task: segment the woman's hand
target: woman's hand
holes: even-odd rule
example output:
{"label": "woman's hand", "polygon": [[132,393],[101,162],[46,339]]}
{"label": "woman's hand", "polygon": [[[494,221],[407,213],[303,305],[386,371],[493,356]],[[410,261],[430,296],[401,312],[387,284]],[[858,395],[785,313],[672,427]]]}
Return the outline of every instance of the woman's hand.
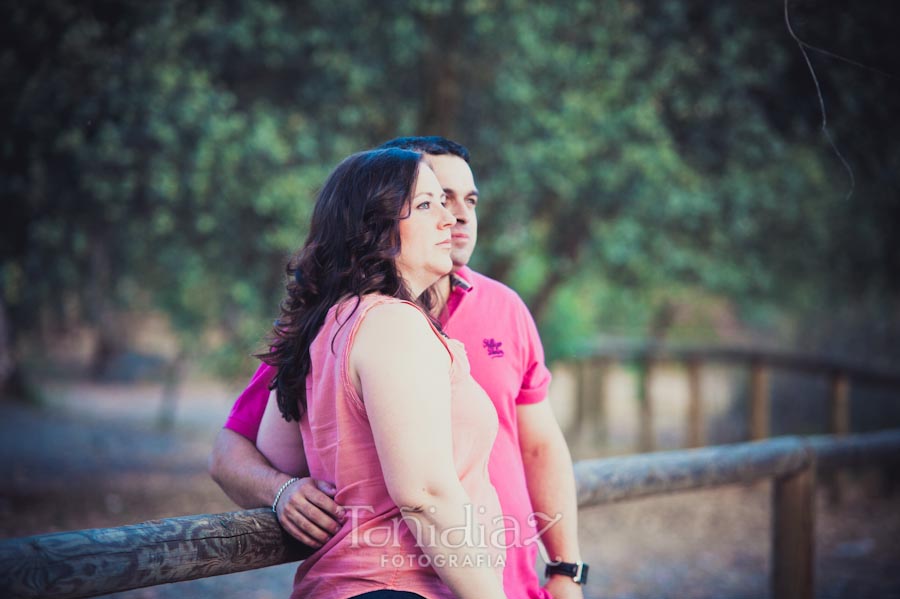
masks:
{"label": "woman's hand", "polygon": [[336,491],[332,484],[308,477],[308,468],[298,422],[286,422],[278,409],[274,390],[264,412],[257,440],[257,448],[272,466],[284,474],[274,481],[277,485],[272,491],[273,501],[278,489],[294,476],[299,478],[283,489],[274,508],[280,524],[292,536],[312,548],[319,548],[331,538],[341,527],[345,510],[332,500]]}
{"label": "woman's hand", "polygon": [[290,535],[311,548],[319,548],[340,530],[345,516],[345,510],[334,501],[335,488],[327,482],[305,477],[298,480],[285,489],[280,498],[276,507],[276,514],[281,525]]}

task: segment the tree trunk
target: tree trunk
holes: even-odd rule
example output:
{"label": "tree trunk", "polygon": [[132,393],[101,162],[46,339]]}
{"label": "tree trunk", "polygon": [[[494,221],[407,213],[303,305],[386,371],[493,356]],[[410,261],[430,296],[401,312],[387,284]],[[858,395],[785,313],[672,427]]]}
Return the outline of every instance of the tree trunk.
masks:
{"label": "tree trunk", "polygon": [[0,296],[0,400],[28,400],[31,396],[24,372],[15,350],[15,337],[9,312],[5,301]]}
{"label": "tree trunk", "polygon": [[531,299],[529,303],[529,308],[536,323],[542,322],[551,301],[556,290],[562,283],[566,277],[566,273],[559,269],[555,269],[543,283],[537,292]]}
{"label": "tree trunk", "polygon": [[117,320],[111,297],[112,289],[112,271],[108,247],[102,239],[102,234],[97,232],[91,251],[90,270],[90,277],[88,285],[86,311],[90,322],[97,332],[97,340],[91,359],[89,370],[91,377],[96,380],[104,379],[109,373],[111,364],[127,344],[125,337],[128,328],[118,326]]}
{"label": "tree trunk", "polygon": [[458,138],[458,129],[459,115],[463,99],[461,76],[462,59],[460,49],[462,28],[458,25],[462,17],[459,4],[455,2],[451,14],[446,17],[434,17],[426,18],[423,23],[428,38],[431,42],[423,57],[423,74],[426,81],[422,96],[422,110],[419,122],[419,130],[422,135],[440,135],[454,140]]}

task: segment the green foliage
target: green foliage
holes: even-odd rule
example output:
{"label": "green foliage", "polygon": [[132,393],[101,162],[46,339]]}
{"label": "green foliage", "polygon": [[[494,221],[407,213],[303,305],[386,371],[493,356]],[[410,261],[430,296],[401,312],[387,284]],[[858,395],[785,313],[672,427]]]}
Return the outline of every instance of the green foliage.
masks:
{"label": "green foliage", "polygon": [[[655,314],[674,301],[688,303],[724,297],[749,308],[758,322],[768,306],[801,307],[824,295],[836,303],[874,292],[896,299],[897,238],[894,234],[900,154],[887,126],[898,90],[883,79],[818,61],[837,136],[859,173],[855,198],[845,199],[846,177],[817,130],[818,104],[801,54],[785,33],[781,5],[666,1],[655,3],[577,1],[560,5],[488,0],[395,0],[374,4],[344,0],[121,3],[48,1],[10,6],[0,69],[6,83],[2,177],[8,220],[3,224],[2,263],[3,299],[20,331],[33,330],[41,314],[108,327],[105,314],[124,304],[164,310],[191,355],[210,354],[228,371],[255,348],[277,310],[285,257],[302,243],[315,191],[340,157],[398,135],[444,134],[469,145],[483,200],[476,266],[518,288],[534,310],[552,356],[569,354],[597,329],[638,336],[653,328]],[[824,11],[799,15],[801,34],[829,33],[815,42],[852,54],[861,31],[881,30],[874,8],[862,7],[844,24]],[[857,46],[865,60],[880,60],[884,36],[868,36]]]}

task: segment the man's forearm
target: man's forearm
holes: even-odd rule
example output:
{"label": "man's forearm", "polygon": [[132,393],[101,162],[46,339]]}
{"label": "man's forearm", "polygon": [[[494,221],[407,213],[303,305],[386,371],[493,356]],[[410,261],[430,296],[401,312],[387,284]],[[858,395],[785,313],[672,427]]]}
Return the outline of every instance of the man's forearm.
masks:
{"label": "man's forearm", "polygon": [[577,517],[577,501],[574,474],[570,453],[560,431],[558,438],[551,437],[544,443],[523,452],[523,459],[528,489],[534,511],[538,517],[537,525],[539,530],[543,529],[541,516],[552,519],[559,515],[559,521],[545,530],[541,538],[551,560],[573,562],[581,560],[578,540]]}
{"label": "man's forearm", "polygon": [[252,442],[238,433],[226,428],[221,430],[215,441],[209,461],[209,473],[233,502],[244,508],[268,507],[272,505],[273,498],[282,484],[291,478],[290,474],[283,473],[272,467]]}

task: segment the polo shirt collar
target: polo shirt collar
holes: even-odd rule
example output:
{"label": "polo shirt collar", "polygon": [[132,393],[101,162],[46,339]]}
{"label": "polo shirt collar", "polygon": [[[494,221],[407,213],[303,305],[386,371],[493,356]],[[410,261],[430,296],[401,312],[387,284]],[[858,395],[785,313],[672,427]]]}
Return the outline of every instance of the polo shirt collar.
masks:
{"label": "polo shirt collar", "polygon": [[439,318],[440,322],[445,326],[467,296],[474,288],[472,281],[472,272],[467,267],[463,267],[456,272],[450,274],[451,289],[445,306]]}
{"label": "polo shirt collar", "polygon": [[454,292],[458,289],[459,290],[467,293],[471,291],[474,286],[471,280],[471,270],[467,267],[462,267],[456,272],[450,274],[451,286],[451,291]]}

